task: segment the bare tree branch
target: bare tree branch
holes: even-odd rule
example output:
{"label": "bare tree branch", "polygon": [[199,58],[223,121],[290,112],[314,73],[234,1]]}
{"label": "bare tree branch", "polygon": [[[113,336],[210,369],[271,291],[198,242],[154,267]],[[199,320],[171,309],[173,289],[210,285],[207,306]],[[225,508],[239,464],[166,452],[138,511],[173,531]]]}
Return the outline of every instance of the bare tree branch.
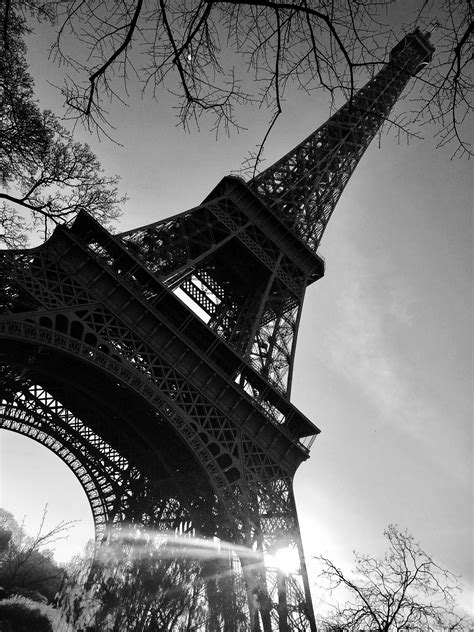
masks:
{"label": "bare tree branch", "polygon": [[405,629],[431,629],[438,626],[460,631],[467,623],[466,617],[456,611],[455,594],[459,591],[457,579],[453,574],[437,565],[406,532],[401,532],[395,525],[389,525],[384,534],[390,546],[382,559],[367,555],[355,554],[355,568],[352,574],[346,574],[330,560],[323,556],[316,558],[321,568],[320,576],[331,592],[342,589],[349,594],[349,599],[342,605],[335,605],[330,616],[331,625],[341,630],[355,632],[364,629],[386,632]]}

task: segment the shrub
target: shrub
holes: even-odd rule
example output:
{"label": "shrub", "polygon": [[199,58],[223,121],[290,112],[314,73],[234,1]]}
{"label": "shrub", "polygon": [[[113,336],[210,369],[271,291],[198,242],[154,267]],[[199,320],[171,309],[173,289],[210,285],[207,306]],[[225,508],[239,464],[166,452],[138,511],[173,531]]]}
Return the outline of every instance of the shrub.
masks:
{"label": "shrub", "polygon": [[53,632],[52,624],[48,616],[38,604],[28,599],[17,596],[0,601],[0,632],[37,632]]}

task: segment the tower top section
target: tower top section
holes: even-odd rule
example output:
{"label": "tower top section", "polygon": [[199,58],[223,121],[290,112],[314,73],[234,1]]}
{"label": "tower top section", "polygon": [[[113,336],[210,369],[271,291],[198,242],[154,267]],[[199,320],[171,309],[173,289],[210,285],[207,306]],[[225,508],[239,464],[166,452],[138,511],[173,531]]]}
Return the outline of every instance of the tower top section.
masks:
{"label": "tower top section", "polygon": [[316,251],[331,215],[344,188],[363,154],[385,121],[389,121],[390,112],[409,81],[432,59],[434,49],[429,40],[429,34],[423,34],[418,29],[403,38],[391,51],[388,63],[351,99],[324,124],[282,158],[251,180],[249,184],[268,206],[307,246]]}
{"label": "tower top section", "polygon": [[430,41],[431,33],[422,33],[419,29],[415,29],[415,31],[404,37],[392,50],[390,54],[390,62],[396,63],[399,55],[405,48],[413,49],[415,51],[417,47],[422,55],[422,59],[417,67],[412,70],[412,75],[415,75],[431,61],[435,49]]}

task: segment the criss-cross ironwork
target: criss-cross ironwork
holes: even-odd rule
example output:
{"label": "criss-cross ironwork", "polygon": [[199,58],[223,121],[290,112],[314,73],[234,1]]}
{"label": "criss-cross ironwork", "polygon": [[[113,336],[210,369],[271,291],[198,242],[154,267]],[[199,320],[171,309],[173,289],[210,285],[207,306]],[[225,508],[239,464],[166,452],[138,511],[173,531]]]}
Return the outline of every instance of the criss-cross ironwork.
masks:
{"label": "criss-cross ironwork", "polygon": [[[232,623],[213,599],[206,605],[212,612],[212,630],[280,630],[316,630],[292,487],[293,476],[320,430],[289,402],[297,332],[306,287],[324,274],[324,263],[316,251],[334,206],[357,163],[407,83],[433,53],[427,37],[416,32],[404,38],[392,53],[388,64],[329,121],[279,161],[248,183],[234,177],[225,177],[198,207],[162,221],[114,236],[83,212],[71,227],[59,226],[47,242],[36,249],[2,252],[0,278],[0,426],[29,436],[58,454],[76,474],[89,498],[99,538],[109,526],[129,521],[166,530],[186,530],[208,538],[218,538],[235,545],[247,593],[247,623]],[[271,566],[272,553],[283,547],[293,549],[300,562],[296,571],[287,574]]]}

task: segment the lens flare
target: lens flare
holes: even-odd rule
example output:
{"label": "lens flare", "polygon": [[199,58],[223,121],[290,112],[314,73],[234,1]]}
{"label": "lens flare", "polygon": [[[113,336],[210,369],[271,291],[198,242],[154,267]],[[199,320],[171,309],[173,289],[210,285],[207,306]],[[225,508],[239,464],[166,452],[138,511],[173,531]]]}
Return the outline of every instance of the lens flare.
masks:
{"label": "lens flare", "polygon": [[112,554],[121,555],[121,547],[125,546],[127,550],[126,554],[129,559],[140,559],[148,551],[153,550],[158,558],[172,560],[182,559],[199,560],[208,560],[231,559],[250,568],[257,567],[263,563],[268,570],[276,570],[285,575],[289,575],[300,572],[300,561],[297,547],[285,545],[273,545],[269,551],[263,553],[255,547],[250,548],[221,540],[217,538],[207,538],[197,537],[193,532],[187,533],[179,532],[159,531],[134,525],[126,526],[122,525],[119,529],[111,530],[96,554],[108,557]]}
{"label": "lens flare", "polygon": [[276,568],[281,572],[286,575],[298,572],[300,567],[299,555],[297,549],[290,547],[284,547],[276,550],[271,554],[266,555],[266,566],[272,568]]}
{"label": "lens flare", "polygon": [[99,554],[114,547],[129,546],[128,554],[130,558],[141,556],[144,549],[154,549],[161,559],[199,559],[203,560],[218,559],[228,559],[230,555],[245,559],[249,563],[258,565],[262,560],[262,553],[250,548],[221,540],[217,538],[206,538],[198,537],[191,533],[184,534],[166,531],[158,531],[133,525],[129,527],[123,526],[119,529],[110,531],[105,542],[99,549]]}

